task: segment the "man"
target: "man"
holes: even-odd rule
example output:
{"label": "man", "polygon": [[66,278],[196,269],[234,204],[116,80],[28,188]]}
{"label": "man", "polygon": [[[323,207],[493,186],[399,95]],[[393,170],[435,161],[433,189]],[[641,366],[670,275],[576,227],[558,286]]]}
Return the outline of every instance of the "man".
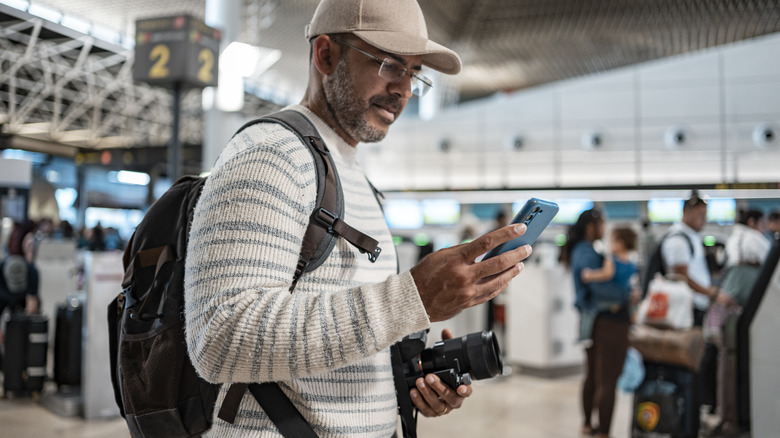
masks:
{"label": "man", "polygon": [[707,223],[707,202],[694,193],[691,198],[684,203],[682,221],[673,225],[668,232],[662,243],[662,255],[669,272],[683,276],[694,293],[694,306],[693,313],[695,326],[701,326],[710,302],[717,300],[726,306],[732,302],[726,294],[719,294],[719,289],[711,284],[711,278],[700,232]]}
{"label": "man", "polygon": [[780,238],[780,211],[773,211],[768,215],[767,228],[767,232],[770,238],[776,239]]}
{"label": "man", "polygon": [[[668,232],[661,245],[663,259],[669,272],[683,276],[693,292],[693,325],[702,328],[706,312],[712,302],[716,302],[724,306],[730,306],[733,302],[730,297],[711,284],[711,277],[702,240],[700,234],[707,222],[707,203],[694,191],[691,198],[684,202],[682,221],[673,225]],[[713,344],[708,343],[697,374],[693,391],[693,429],[698,432],[700,424],[699,406],[703,404],[709,405],[711,409],[715,408],[715,391],[717,371],[717,350]]]}
{"label": "man", "polygon": [[[22,311],[28,314],[38,313],[39,307],[39,273],[33,263],[29,262],[22,255],[10,255],[0,262],[0,317],[7,307],[9,315]],[[4,333],[0,331],[0,344],[4,344]]]}
{"label": "man", "polygon": [[[378,240],[384,251],[374,264],[341,238],[323,265],[301,277],[293,294],[288,292],[296,266],[302,240],[315,200],[315,172],[310,154],[294,134],[277,124],[255,124],[228,142],[200,196],[190,234],[185,282],[188,351],[198,372],[209,381],[226,383],[276,381],[319,436],[393,436],[397,426],[397,405],[388,347],[405,336],[495,297],[522,268],[521,261],[531,253],[527,246],[492,260],[474,263],[475,258],[498,244],[523,234],[525,227],[506,227],[462,245],[431,254],[409,271],[397,274],[395,249],[379,205],[356,160],[357,143],[381,141],[413,93],[423,94],[431,83],[420,74],[423,65],[448,74],[456,74],[462,66],[456,53],[428,40],[424,19],[416,0],[322,0],[305,32],[311,46],[309,85],[300,105],[291,106],[311,120],[331,151],[345,196],[345,222]],[[412,401],[424,416],[444,415],[459,407],[472,391],[470,385],[452,389],[430,374],[411,391]],[[244,394],[234,425],[215,418],[210,436],[280,436],[252,396]],[[224,385],[216,405],[218,411],[229,385]]]}
{"label": "man", "polygon": [[723,276],[722,286],[723,292],[727,294],[740,306],[745,305],[763,264],[771,248],[771,243],[765,236],[767,222],[763,212],[755,209],[740,212],[740,217],[727,241],[725,246],[726,262],[726,270]]}

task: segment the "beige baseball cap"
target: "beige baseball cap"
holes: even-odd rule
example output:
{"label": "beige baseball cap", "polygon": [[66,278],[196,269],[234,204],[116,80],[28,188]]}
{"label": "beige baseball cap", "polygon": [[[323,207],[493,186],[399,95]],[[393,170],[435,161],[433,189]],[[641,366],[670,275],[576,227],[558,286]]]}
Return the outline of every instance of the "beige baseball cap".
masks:
{"label": "beige baseball cap", "polygon": [[323,34],[342,33],[352,33],[371,45],[389,53],[400,55],[422,55],[422,64],[445,74],[457,74],[461,69],[462,64],[458,55],[453,51],[428,39],[427,29],[423,14],[416,0],[321,0],[310,23],[306,26],[305,35],[308,40]]}

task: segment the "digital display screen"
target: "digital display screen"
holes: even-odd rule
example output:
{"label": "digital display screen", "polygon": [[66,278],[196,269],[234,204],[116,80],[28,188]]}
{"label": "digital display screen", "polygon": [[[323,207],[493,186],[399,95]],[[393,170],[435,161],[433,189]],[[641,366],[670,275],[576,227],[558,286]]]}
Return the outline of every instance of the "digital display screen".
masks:
{"label": "digital display screen", "polygon": [[585,211],[593,208],[594,202],[589,199],[562,199],[558,200],[555,200],[559,207],[559,212],[553,219],[551,223],[569,225],[576,223],[580,215]]}
{"label": "digital display screen", "polygon": [[715,222],[719,224],[733,224],[736,219],[736,201],[732,198],[711,198],[707,205],[707,218],[708,222]]}
{"label": "digital display screen", "polygon": [[419,201],[415,200],[396,199],[392,200],[387,200],[383,205],[386,222],[390,228],[401,229],[415,229],[420,228],[424,225],[422,208]]}
{"label": "digital display screen", "polygon": [[647,204],[648,214],[648,219],[654,223],[671,223],[680,221],[682,219],[683,211],[683,206],[684,200],[679,198],[656,198],[654,199],[650,199]]}
{"label": "digital display screen", "polygon": [[438,225],[449,226],[459,224],[461,209],[460,203],[453,199],[426,199],[421,202],[424,222],[427,225]]}

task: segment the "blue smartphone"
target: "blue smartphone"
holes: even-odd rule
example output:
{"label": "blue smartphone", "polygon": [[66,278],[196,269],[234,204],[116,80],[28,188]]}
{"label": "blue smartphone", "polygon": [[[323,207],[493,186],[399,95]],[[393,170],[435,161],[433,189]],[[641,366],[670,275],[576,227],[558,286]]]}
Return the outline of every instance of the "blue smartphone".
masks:
{"label": "blue smartphone", "polygon": [[556,203],[535,198],[531,198],[522,207],[512,221],[511,224],[525,223],[528,229],[523,235],[502,244],[492,249],[483,257],[483,261],[495,256],[527,244],[532,245],[556,215],[560,208]]}

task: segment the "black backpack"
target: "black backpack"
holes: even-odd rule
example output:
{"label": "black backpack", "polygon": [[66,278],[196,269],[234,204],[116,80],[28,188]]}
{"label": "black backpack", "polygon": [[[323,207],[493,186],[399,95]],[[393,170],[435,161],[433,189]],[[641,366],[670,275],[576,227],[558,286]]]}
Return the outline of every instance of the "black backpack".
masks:
{"label": "black backpack", "polygon": [[641,290],[643,298],[647,295],[649,284],[655,276],[657,274],[666,275],[668,267],[663,259],[662,248],[663,243],[668,237],[679,235],[684,236],[690,247],[691,255],[693,255],[694,251],[693,243],[688,235],[682,232],[676,232],[665,236],[662,239],[656,246],[648,259],[642,274],[641,283]]}
{"label": "black backpack", "polygon": [[[210,428],[219,386],[199,378],[192,364],[186,349],[184,311],[184,271],[189,230],[196,204],[207,177],[186,176],[180,179],[158,200],[151,206],[131,237],[123,256],[125,272],[122,291],[108,307],[111,376],[116,401],[133,437],[166,438],[198,436]],[[344,210],[343,195],[336,170],[326,146],[311,123],[300,113],[287,110],[248,122],[238,132],[255,123],[264,122],[280,123],[295,133],[309,148],[317,168],[317,201],[305,235],[297,268],[290,289],[291,293],[302,274],[320,266],[334,247],[338,237],[343,237],[375,261],[381,250],[377,241],[347,225],[341,218]],[[244,393],[248,388],[285,436],[316,436],[275,382],[259,384],[232,384],[219,414],[220,418],[232,423]],[[301,421],[286,422],[292,416]]]}

